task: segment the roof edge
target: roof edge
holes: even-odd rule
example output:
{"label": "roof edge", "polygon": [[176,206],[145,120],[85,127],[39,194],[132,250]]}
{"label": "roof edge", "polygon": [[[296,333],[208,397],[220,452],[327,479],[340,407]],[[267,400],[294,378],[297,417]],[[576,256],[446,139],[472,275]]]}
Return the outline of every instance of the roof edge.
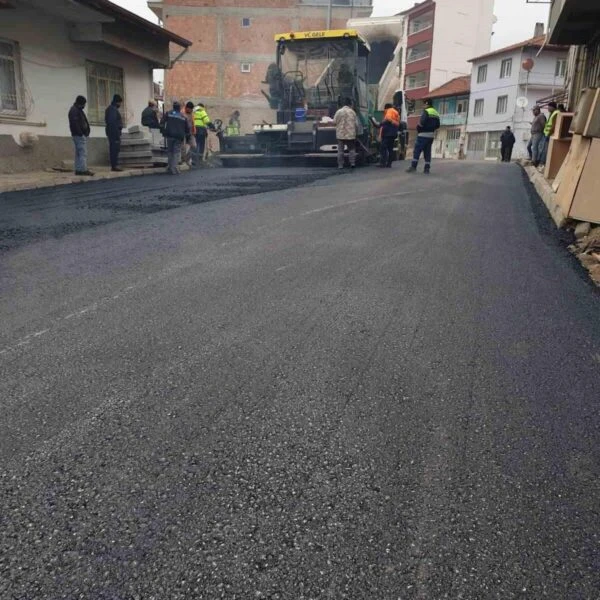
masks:
{"label": "roof edge", "polygon": [[192,46],[192,42],[130,11],[122,7],[115,4],[109,0],[75,0],[75,2],[94,9],[105,14],[113,16],[121,20],[137,26],[151,33],[161,36],[178,45],[184,48],[188,48]]}

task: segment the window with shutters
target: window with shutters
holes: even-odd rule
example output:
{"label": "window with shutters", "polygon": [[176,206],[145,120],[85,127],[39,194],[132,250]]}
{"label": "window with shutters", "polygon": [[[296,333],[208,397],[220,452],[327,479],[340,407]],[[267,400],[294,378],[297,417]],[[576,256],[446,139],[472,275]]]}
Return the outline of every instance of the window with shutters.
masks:
{"label": "window with shutters", "polygon": [[25,116],[26,112],[24,98],[24,89],[22,77],[20,58],[19,46],[17,42],[0,38],[0,114],[12,116]]}
{"label": "window with shutters", "polygon": [[126,119],[126,111],[124,107],[126,100],[124,92],[124,81],[123,70],[120,68],[104,64],[88,61],[86,61],[87,89],[87,111],[90,124],[99,125],[105,125],[104,114],[106,109],[110,104],[114,95],[119,94],[123,99],[123,105],[120,111],[123,118],[124,124]]}

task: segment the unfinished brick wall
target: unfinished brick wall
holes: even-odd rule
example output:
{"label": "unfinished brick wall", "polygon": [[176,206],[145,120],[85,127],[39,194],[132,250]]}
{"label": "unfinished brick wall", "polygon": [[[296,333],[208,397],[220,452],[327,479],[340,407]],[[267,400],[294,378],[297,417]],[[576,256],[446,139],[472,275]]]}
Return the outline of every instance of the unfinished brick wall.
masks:
{"label": "unfinished brick wall", "polygon": [[[249,117],[243,121],[243,129],[247,131],[253,119],[267,119],[272,112],[261,92],[268,64],[275,60],[275,35],[282,32],[318,30],[326,28],[327,8],[299,4],[297,0],[164,0],[163,19],[166,28],[192,41],[193,45],[179,63],[165,74],[165,98],[202,100],[221,118],[231,113],[233,109],[240,109]],[[332,29],[345,28],[351,13],[349,9],[335,7]],[[354,9],[354,16],[368,16],[370,9]],[[243,19],[250,19],[249,27],[243,27]],[[243,72],[242,65],[249,68],[251,72]]]}

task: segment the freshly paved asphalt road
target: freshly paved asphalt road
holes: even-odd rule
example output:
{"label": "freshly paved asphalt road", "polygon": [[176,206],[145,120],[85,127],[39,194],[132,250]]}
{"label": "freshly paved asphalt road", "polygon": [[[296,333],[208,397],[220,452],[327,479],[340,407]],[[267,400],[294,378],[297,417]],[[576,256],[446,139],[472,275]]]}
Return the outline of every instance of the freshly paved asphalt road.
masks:
{"label": "freshly paved asphalt road", "polygon": [[431,177],[371,169],[320,180],[324,172],[270,170],[258,174],[307,186],[203,203],[212,181],[256,188],[251,171],[214,171],[202,182],[199,175],[99,183],[55,191],[0,196],[0,227],[6,239],[0,262],[0,599],[240,599],[467,600],[508,599],[595,600],[600,599],[599,507],[600,298],[557,239],[515,165],[443,163]]}

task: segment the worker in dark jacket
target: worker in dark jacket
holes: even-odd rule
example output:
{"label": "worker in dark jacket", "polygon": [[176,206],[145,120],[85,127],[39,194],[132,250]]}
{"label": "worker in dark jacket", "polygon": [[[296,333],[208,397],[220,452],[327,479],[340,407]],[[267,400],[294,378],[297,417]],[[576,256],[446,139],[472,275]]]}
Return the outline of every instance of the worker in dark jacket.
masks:
{"label": "worker in dark jacket", "polygon": [[105,129],[109,144],[110,163],[112,171],[123,171],[118,166],[118,161],[121,144],[121,137],[123,126],[123,122],[121,114],[119,110],[123,101],[121,95],[115,94],[111,103],[107,108],[105,112]]}
{"label": "worker in dark jacket", "polygon": [[512,156],[513,148],[516,142],[516,140],[510,126],[507,126],[505,130],[502,134],[500,139],[501,145],[501,152],[502,162],[511,162]]}
{"label": "worker in dark jacket", "polygon": [[147,107],[143,111],[141,117],[141,122],[142,126],[147,127],[151,129],[160,129],[160,122],[158,116],[158,110],[156,104],[154,100],[150,100]]}
{"label": "worker in dark jacket", "polygon": [[425,162],[424,173],[429,174],[431,169],[432,149],[436,131],[440,126],[440,115],[433,107],[432,101],[428,99],[425,102],[425,108],[421,116],[419,124],[417,126],[417,138],[415,144],[413,160],[408,172],[416,172],[419,160],[422,153],[424,154]]}
{"label": "worker in dark jacket", "polygon": [[89,170],[87,166],[87,139],[90,134],[90,126],[84,111],[87,102],[86,98],[80,95],[76,99],[74,104],[69,111],[68,115],[70,130],[75,148],[75,161],[74,159],[75,174],[82,176],[92,176],[95,174]]}
{"label": "worker in dark jacket", "polygon": [[191,130],[189,122],[185,115],[181,114],[181,106],[179,102],[173,102],[173,110],[165,114],[162,125],[164,135],[167,142],[168,164],[167,173],[174,175],[179,174],[178,166],[184,141],[189,141],[191,137]]}

